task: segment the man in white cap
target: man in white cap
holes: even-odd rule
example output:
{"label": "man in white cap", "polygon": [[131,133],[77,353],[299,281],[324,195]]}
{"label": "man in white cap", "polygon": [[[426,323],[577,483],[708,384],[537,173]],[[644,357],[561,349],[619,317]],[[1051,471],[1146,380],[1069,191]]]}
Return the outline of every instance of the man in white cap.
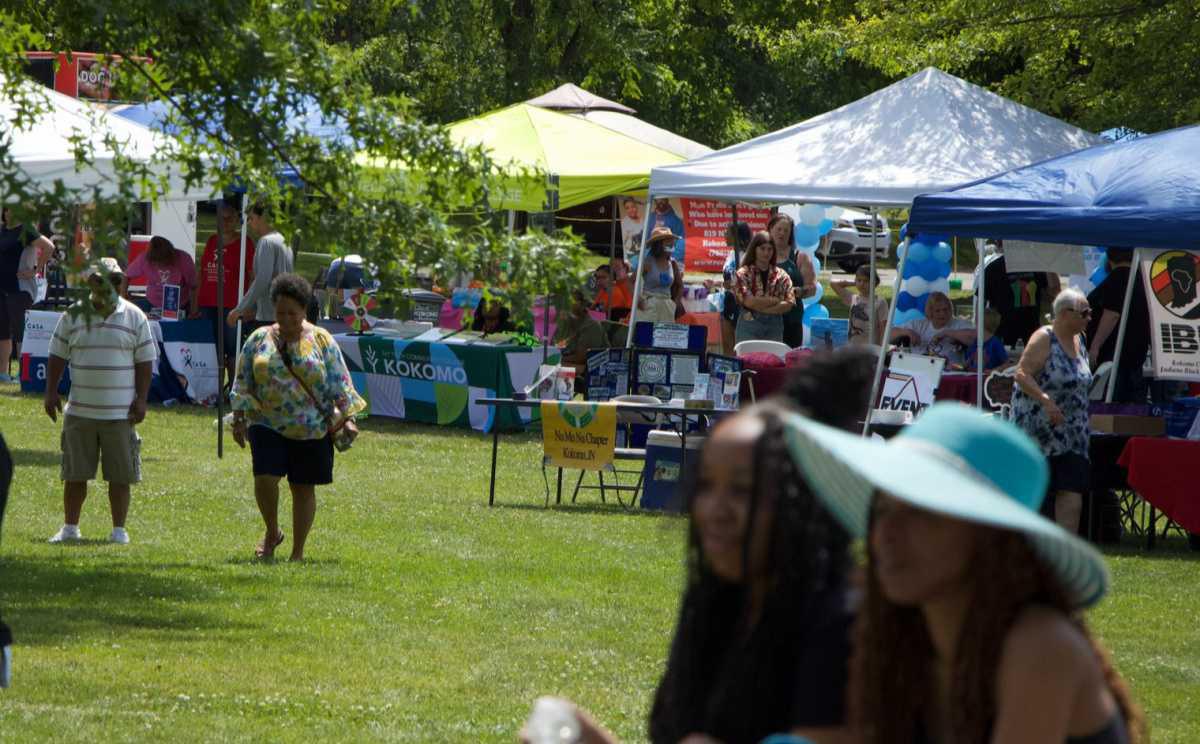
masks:
{"label": "man in white cap", "polygon": [[[122,297],[126,278],[120,266],[114,258],[102,258],[84,271],[91,294],[60,316],[50,343],[44,409],[53,422],[63,411],[61,478],[64,482],[64,525],[49,541],[55,543],[80,540],[79,520],[89,481],[95,477],[98,464],[102,464],[103,479],[107,481],[113,528],[109,541],[120,544],[129,543],[125,522],[130,501],[130,485],[141,480],[140,439],[134,426],[145,419],[148,395],[157,349],[147,317],[139,308]],[[69,361],[72,386],[64,412],[58,391],[59,383]]]}

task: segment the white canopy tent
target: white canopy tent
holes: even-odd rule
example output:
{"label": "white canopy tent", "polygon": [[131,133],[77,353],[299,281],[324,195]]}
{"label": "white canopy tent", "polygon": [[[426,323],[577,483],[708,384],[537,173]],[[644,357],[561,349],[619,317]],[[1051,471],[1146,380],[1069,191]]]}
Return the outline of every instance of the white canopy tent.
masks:
{"label": "white canopy tent", "polygon": [[[117,193],[116,164],[118,157],[150,165],[153,173],[165,179],[166,188],[160,191],[158,182],[153,187],[157,193],[141,194],[147,200],[194,200],[210,198],[217,188],[188,188],[183,179],[181,166],[170,158],[177,144],[170,138],[110,113],[98,106],[66,96],[30,81],[23,81],[19,84],[19,97],[35,104],[41,110],[38,115],[17,120],[23,105],[7,96],[0,97],[0,120],[9,155],[21,173],[45,189],[60,181],[66,189],[98,190],[108,197]],[[76,160],[76,143],[79,139],[89,151],[90,163],[81,165]]]}
{"label": "white canopy tent", "polygon": [[629,114],[635,114],[636,110],[624,105],[596,95],[572,83],[565,83],[544,94],[526,101],[526,103],[543,108],[565,111],[593,111],[604,110]]}
{"label": "white canopy tent", "polygon": [[713,152],[712,148],[651,124],[631,115],[609,110],[591,110],[572,113],[575,115],[638,140],[688,159],[700,158]]}
{"label": "white canopy tent", "polygon": [[[726,201],[838,204],[871,207],[908,207],[918,194],[942,191],[996,174],[1103,142],[1099,137],[933,68],[929,68],[847,105],[792,126],[687,162],[652,169],[649,190],[651,196],[681,196]],[[883,337],[888,338],[903,265],[902,261]],[[874,329],[874,296],[870,297],[871,333]],[[634,297],[640,297],[642,276],[638,273]],[[978,330],[982,336],[982,313],[977,309]],[[886,343],[880,353],[880,369],[885,355]],[[636,301],[630,323],[636,322]]]}

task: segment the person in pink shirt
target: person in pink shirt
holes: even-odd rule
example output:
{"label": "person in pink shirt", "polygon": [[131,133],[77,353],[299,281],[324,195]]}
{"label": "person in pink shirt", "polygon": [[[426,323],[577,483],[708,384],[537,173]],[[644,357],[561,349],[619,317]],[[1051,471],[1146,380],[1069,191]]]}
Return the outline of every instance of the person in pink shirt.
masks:
{"label": "person in pink shirt", "polygon": [[164,285],[175,285],[180,287],[179,309],[181,317],[199,318],[198,299],[198,284],[195,263],[191,256],[184,251],[176,249],[170,241],[160,236],[153,236],[150,242],[149,249],[130,263],[125,272],[132,282],[144,280],[146,284],[146,299],[155,310],[162,311]]}

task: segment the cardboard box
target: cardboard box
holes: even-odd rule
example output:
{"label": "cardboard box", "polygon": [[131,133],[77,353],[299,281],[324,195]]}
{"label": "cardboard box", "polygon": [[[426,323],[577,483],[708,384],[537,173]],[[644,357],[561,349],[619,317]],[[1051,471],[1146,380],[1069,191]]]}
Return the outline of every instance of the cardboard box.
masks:
{"label": "cardboard box", "polygon": [[1119,434],[1137,436],[1163,436],[1165,432],[1165,419],[1159,417],[1132,415],[1108,414],[1092,414],[1090,418],[1090,426],[1093,431],[1104,433]]}

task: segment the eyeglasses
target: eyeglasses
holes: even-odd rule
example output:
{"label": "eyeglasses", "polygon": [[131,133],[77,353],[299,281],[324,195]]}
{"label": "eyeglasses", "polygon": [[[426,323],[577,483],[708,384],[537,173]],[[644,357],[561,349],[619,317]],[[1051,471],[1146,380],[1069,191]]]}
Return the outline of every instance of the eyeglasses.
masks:
{"label": "eyeglasses", "polygon": [[1072,311],[1084,318],[1090,318],[1092,315],[1092,311],[1090,307],[1087,307],[1082,309],[1076,308],[1072,308]]}

